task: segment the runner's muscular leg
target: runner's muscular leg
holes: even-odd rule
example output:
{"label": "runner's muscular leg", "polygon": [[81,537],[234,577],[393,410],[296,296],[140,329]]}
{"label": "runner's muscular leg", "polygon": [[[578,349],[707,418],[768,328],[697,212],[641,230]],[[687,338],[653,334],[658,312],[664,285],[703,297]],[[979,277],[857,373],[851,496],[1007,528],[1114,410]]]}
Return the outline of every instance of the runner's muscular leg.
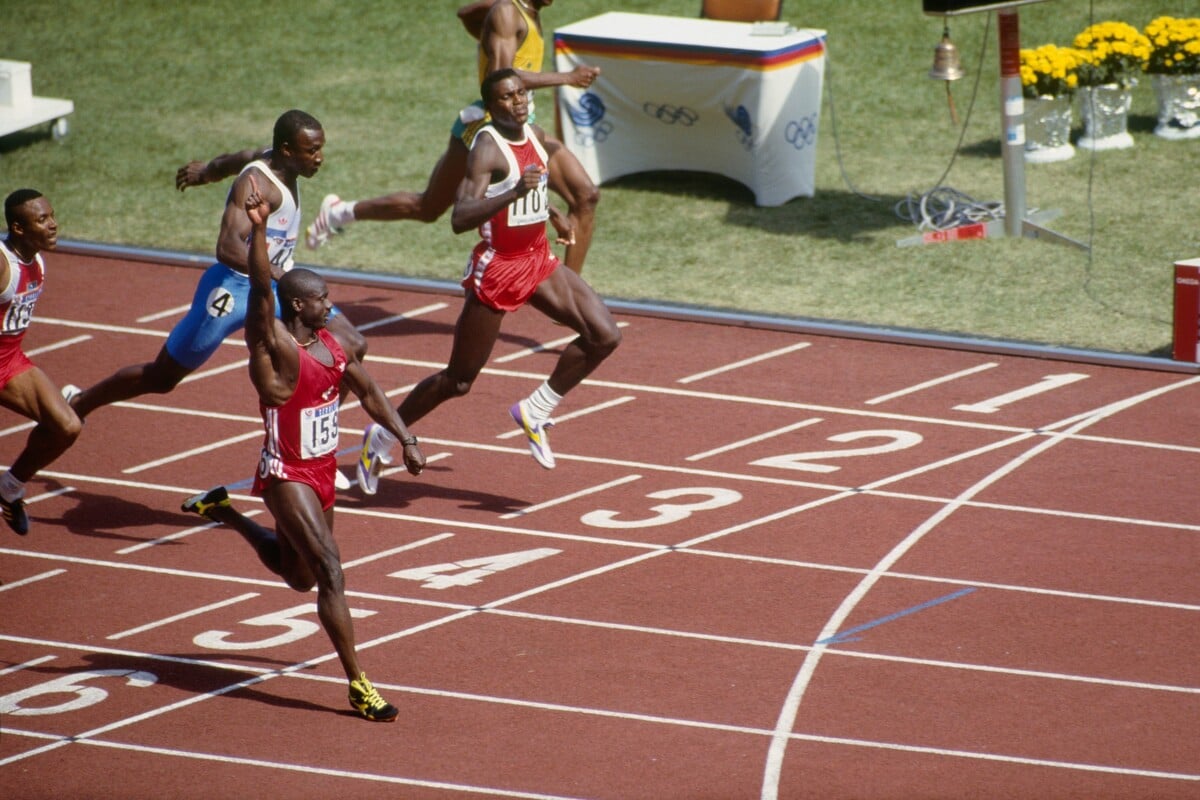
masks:
{"label": "runner's muscular leg", "polygon": [[302,565],[315,579],[318,592],[317,605],[319,618],[337,653],[348,679],[355,680],[362,671],[357,661],[353,624],[345,597],[344,577],[338,548],[332,534],[333,508],[322,510],[314,489],[304,484],[288,480],[270,484],[264,492],[263,499],[276,521],[277,535],[300,557],[293,568]]}
{"label": "runner's muscular leg", "polygon": [[458,137],[451,136],[447,148],[433,169],[424,192],[403,191],[356,202],[354,209],[354,220],[392,221],[409,219],[430,223],[440,218],[452,204],[459,184],[464,178],[468,151],[465,144]]}
{"label": "runner's muscular leg", "polygon": [[600,192],[591,179],[576,156],[557,140],[547,137],[551,189],[562,197],[568,206],[568,214],[575,224],[575,244],[567,247],[563,261],[572,271],[580,275],[593,236],[595,211],[600,199]]}
{"label": "runner's muscular leg", "polygon": [[180,364],[171,357],[164,346],[153,362],[125,367],[102,381],[84,390],[75,397],[71,405],[77,415],[82,419],[86,417],[97,408],[148,393],[162,394],[169,393],[193,370]]}
{"label": "runner's muscular leg", "polygon": [[565,325],[578,333],[579,337],[565,347],[548,381],[551,388],[561,396],[575,387],[598,367],[620,344],[621,334],[611,314],[599,296],[579,275],[561,265],[539,285],[530,301],[531,305],[552,319]]}
{"label": "runner's muscular leg", "polygon": [[63,398],[58,388],[40,368],[34,366],[15,376],[0,391],[0,404],[38,423],[29,434],[25,447],[12,464],[11,469],[14,477],[24,483],[66,451],[79,435],[82,423]]}
{"label": "runner's muscular leg", "polygon": [[[235,530],[254,550],[261,563],[271,572],[284,578],[289,586],[298,591],[308,591],[316,584],[315,578],[304,568],[299,570],[295,565],[297,557],[290,546],[272,530],[265,527],[230,506],[216,506],[207,513],[208,518],[223,524]],[[290,560],[285,568],[285,547]]]}
{"label": "runner's muscular leg", "polygon": [[463,308],[456,324],[451,355],[446,368],[422,380],[409,394],[396,410],[406,426],[414,423],[447,400],[467,394],[489,357],[498,335],[505,312],[492,309],[478,300],[473,291],[467,290]]}

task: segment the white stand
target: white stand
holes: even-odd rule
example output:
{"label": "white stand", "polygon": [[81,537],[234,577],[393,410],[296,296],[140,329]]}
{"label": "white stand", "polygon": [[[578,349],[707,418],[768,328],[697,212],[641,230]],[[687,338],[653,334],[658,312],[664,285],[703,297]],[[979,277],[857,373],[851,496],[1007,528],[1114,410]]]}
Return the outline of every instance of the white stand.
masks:
{"label": "white stand", "polygon": [[31,65],[27,62],[0,60],[0,137],[47,122],[52,122],[52,135],[59,140],[68,133],[69,127],[66,117],[73,112],[74,106],[71,100],[33,96],[31,86]]}

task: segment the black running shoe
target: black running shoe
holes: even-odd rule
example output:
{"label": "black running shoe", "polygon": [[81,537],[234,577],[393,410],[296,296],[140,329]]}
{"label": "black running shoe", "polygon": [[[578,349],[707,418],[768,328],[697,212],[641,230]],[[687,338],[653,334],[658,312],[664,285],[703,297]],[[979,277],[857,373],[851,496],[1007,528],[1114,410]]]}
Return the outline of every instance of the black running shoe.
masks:
{"label": "black running shoe", "polygon": [[11,529],[16,533],[23,536],[29,532],[29,519],[24,507],[24,500],[19,498],[11,502],[6,501],[0,498],[0,512]]}
{"label": "black running shoe", "polygon": [[392,722],[398,717],[398,709],[385,701],[367,678],[365,673],[360,673],[359,678],[350,682],[349,687],[349,700],[352,707],[362,716],[369,721],[384,722]]}
{"label": "black running shoe", "polygon": [[185,501],[180,508],[185,512],[194,513],[210,519],[212,510],[219,507],[229,507],[231,503],[226,488],[223,486],[219,486],[206,492],[194,496]]}

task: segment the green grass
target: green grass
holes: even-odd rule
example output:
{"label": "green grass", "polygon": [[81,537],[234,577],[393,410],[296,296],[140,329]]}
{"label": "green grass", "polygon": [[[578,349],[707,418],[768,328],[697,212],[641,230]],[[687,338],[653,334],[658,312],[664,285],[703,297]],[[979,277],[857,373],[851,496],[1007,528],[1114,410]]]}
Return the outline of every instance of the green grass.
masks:
{"label": "green grass", "polygon": [[[951,122],[943,85],[927,77],[942,21],[922,15],[919,0],[785,0],[784,17],[795,25],[828,30],[829,58],[817,153],[816,195],[775,208],[756,208],[748,189],[723,178],[695,173],[648,173],[605,184],[586,276],[606,296],[922,329],[1124,352],[1165,354],[1171,341],[1172,264],[1199,255],[1200,196],[1190,186],[1200,142],[1171,142],[1152,135],[1156,107],[1148,79],[1136,88],[1131,128],[1137,146],[1026,168],[1027,207],[1062,210],[1050,228],[1093,245],[1091,254],[1048,242],[1006,237],[922,247],[896,247],[916,229],[892,210],[899,200],[931,189],[954,160],[945,184],[982,201],[1003,201],[996,30],[982,13],[955,18],[950,25],[969,75],[951,86],[964,132]],[[2,57],[33,62],[34,94],[73,99],[70,136],[55,143],[46,127],[0,139],[0,190],[32,185],[52,197],[66,238],[211,254],[224,193],[219,186],[175,193],[173,171],[185,161],[268,142],[272,122],[286,108],[301,107],[323,120],[328,136],[326,167],[303,187],[307,218],[327,191],[358,199],[399,189],[420,189],[445,145],[451,115],[473,95],[474,51],[454,15],[456,1],[318,0],[300,5],[128,0],[119,4],[48,0],[14,26]],[[446,218],[434,225],[361,223],[318,253],[301,252],[305,263],[443,279],[457,278],[473,237],[453,235]],[[1022,44],[1067,43],[1090,22],[1119,18],[1140,28],[1156,15],[1200,16],[1200,0],[1050,0],[1020,9]],[[549,29],[614,8],[601,0],[559,0],[543,14]],[[699,0],[627,0],[620,10],[695,16]]]}

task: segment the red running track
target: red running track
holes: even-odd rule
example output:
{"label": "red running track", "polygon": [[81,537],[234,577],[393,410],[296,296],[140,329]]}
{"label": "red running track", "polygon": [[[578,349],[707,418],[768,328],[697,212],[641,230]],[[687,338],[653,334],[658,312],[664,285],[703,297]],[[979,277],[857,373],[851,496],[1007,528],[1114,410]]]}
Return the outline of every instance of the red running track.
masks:
{"label": "red running track", "polygon": [[[1200,378],[1190,375],[620,314],[625,343],[563,406],[553,437],[559,468],[540,470],[514,435],[505,409],[547,375],[566,332],[531,312],[514,313],[476,390],[414,426],[431,464],[420,478],[390,473],[374,498],[341,492],[337,525],[363,663],[382,693],[403,710],[395,725],[369,725],[350,712],[338,663],[314,616],[314,602],[272,579],[237,536],[177,510],[188,494],[229,483],[240,508],[263,511],[246,493],[262,433],[238,340],[175,392],[97,411],[74,448],[29,486],[30,536],[0,535],[0,794],[7,798],[622,798],[1200,798],[1200,503]],[[192,294],[195,269],[60,254],[51,257],[50,282],[26,347],[55,380],[87,385],[123,365],[151,359]],[[459,303],[453,296],[337,282],[333,299],[370,337],[369,369],[397,401],[413,383],[443,365]],[[354,405],[343,413],[342,465],[351,466],[366,416]],[[10,413],[1,438],[5,464],[19,451],[29,427]]]}

